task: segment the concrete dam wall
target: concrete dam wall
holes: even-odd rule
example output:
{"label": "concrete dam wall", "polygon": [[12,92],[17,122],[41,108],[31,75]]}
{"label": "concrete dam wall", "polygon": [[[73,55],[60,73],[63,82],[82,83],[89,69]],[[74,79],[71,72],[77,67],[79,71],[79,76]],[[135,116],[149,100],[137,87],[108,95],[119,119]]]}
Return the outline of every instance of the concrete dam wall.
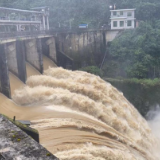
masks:
{"label": "concrete dam wall", "polygon": [[11,98],[11,90],[14,90],[14,84],[10,84],[10,73],[14,74],[17,77],[25,84],[27,77],[34,75],[29,68],[32,67],[35,69],[36,74],[43,74],[43,71],[50,66],[60,66],[66,69],[76,69],[87,66],[92,65],[99,65],[102,61],[105,51],[107,42],[114,39],[118,33],[118,31],[113,31],[115,32],[102,30],[89,31],[81,30],[82,31],[71,32],[67,32],[55,33],[51,31],[47,34],[39,36],[26,36],[22,37],[8,38],[1,39],[0,46],[0,92],[7,96],[7,97]]}
{"label": "concrete dam wall", "polygon": [[65,33],[58,36],[57,39],[59,45],[59,49],[74,60],[74,68],[76,69],[90,65],[99,65],[101,62],[102,58],[104,55],[106,44],[106,38],[107,32],[103,31],[104,30],[100,30],[98,31],[93,31],[70,33]]}
{"label": "concrete dam wall", "polygon": [[52,65],[58,64],[57,57],[57,53],[55,45],[55,39],[52,35],[48,37],[42,38],[35,38],[23,40],[17,40],[6,43],[7,42],[3,43],[3,41],[0,45],[0,92],[1,92],[8,97],[11,98],[10,84],[9,77],[9,72],[10,72],[16,76],[23,82],[25,83],[27,78],[27,74],[31,74],[27,72],[26,66],[26,62],[37,70],[42,74],[44,69],[45,69],[45,57],[47,57],[52,60],[50,62],[54,64]]}

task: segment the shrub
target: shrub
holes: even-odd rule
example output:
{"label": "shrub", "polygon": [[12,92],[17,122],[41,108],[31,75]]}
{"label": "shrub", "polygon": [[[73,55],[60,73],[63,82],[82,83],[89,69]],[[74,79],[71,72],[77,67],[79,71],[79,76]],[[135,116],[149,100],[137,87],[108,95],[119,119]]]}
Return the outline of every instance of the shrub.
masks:
{"label": "shrub", "polygon": [[96,66],[87,66],[89,67],[84,67],[79,70],[83,71],[93,74],[97,75],[101,77],[103,76],[103,72]]}

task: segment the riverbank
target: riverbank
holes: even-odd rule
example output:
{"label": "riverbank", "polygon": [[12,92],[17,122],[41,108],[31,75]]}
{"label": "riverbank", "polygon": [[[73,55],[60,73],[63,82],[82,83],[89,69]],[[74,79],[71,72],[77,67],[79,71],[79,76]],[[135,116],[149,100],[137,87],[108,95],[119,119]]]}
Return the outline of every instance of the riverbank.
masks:
{"label": "riverbank", "polygon": [[143,116],[147,116],[146,115],[151,108],[154,107],[158,106],[160,103],[160,79],[157,79],[159,78],[153,80],[149,79],[118,79],[106,78],[102,78],[105,80],[110,83],[115,87],[122,92],[123,92],[124,96],[136,107]]}

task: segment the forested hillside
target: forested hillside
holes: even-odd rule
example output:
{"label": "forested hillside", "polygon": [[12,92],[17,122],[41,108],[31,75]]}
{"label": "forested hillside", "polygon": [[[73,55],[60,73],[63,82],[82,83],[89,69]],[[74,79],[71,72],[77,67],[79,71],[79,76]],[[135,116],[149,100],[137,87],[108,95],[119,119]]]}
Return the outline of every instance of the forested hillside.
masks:
{"label": "forested hillside", "polygon": [[155,78],[160,77],[160,0],[124,0],[118,1],[120,0],[113,0],[120,8],[136,8],[136,18],[140,23],[139,28],[132,30],[127,30],[122,32],[121,35],[112,42],[109,47],[109,53],[105,64],[103,69],[105,76],[117,78],[121,77],[130,78]]}
{"label": "forested hillside", "polygon": [[141,78],[153,78],[160,77],[160,20],[159,22],[158,20],[153,23],[149,22],[141,22],[139,28],[132,30],[123,31],[123,33],[121,33],[121,36],[114,40],[111,44],[109,50],[110,55],[109,53],[108,59],[105,64],[104,66],[104,70],[107,76],[110,77],[127,77],[134,78],[132,77]]}

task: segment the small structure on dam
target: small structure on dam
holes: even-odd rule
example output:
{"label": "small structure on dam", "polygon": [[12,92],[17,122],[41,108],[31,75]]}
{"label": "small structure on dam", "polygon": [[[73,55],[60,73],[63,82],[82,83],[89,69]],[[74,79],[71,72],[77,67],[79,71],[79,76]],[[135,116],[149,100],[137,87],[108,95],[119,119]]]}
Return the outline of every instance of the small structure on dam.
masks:
{"label": "small structure on dam", "polygon": [[116,30],[120,29],[118,30],[130,29],[134,29],[135,27],[135,9],[121,9],[117,10],[111,10],[111,30]]}
{"label": "small structure on dam", "polygon": [[34,31],[43,30],[49,30],[49,7],[42,7],[34,8],[31,10],[26,10],[16,9],[10,8],[0,7],[0,27],[1,25],[0,31],[6,32],[15,31],[25,31],[36,30]]}
{"label": "small structure on dam", "polygon": [[54,156],[48,151],[30,137],[16,126],[8,119],[2,115],[0,115],[0,156],[0,160],[10,160],[14,159],[21,160],[44,160],[57,160],[59,159]]}

